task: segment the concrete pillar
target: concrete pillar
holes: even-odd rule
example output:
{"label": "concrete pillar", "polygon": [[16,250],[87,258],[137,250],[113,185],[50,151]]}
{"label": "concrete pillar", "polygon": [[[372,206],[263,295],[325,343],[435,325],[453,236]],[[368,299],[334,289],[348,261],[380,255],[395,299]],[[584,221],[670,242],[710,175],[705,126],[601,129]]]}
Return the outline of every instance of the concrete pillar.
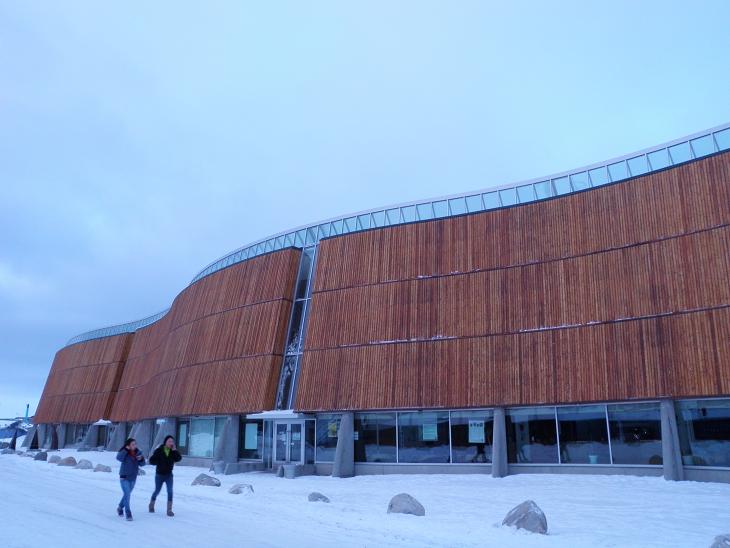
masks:
{"label": "concrete pillar", "polygon": [[337,442],[332,470],[332,477],[347,478],[355,475],[354,464],[354,414],[351,412],[342,413],[337,435]]}
{"label": "concrete pillar", "polygon": [[237,463],[238,459],[239,445],[240,420],[238,415],[227,415],[223,428],[214,448],[213,461],[210,469],[216,473],[230,473],[225,471],[231,468],[226,465]]}
{"label": "concrete pillar", "polygon": [[43,449],[46,447],[47,429],[47,424],[40,424],[37,428],[37,449]]}
{"label": "concrete pillar", "polygon": [[80,445],[79,449],[84,449],[88,450],[97,448],[99,444],[99,427],[93,424],[89,426]]}
{"label": "concrete pillar", "polygon": [[504,477],[508,475],[507,440],[506,432],[505,409],[500,407],[494,409],[492,457],[492,477],[499,478]]}
{"label": "concrete pillar", "polygon": [[58,442],[58,449],[64,449],[66,442],[66,433],[67,427],[66,423],[62,423],[56,426],[56,434]]}
{"label": "concrete pillar", "polygon": [[33,441],[37,434],[37,426],[33,426],[27,433],[22,444],[21,443],[21,448],[31,448],[33,444]]}
{"label": "concrete pillar", "polygon": [[684,479],[683,467],[682,462],[674,404],[673,400],[666,399],[660,401],[663,468],[663,475],[666,480],[680,481]]}
{"label": "concrete pillar", "polygon": [[145,420],[135,423],[129,436],[137,441],[137,446],[147,459],[149,456],[151,447],[153,442],[154,424],[153,420]]}
{"label": "concrete pillar", "polygon": [[178,434],[176,433],[177,425],[177,419],[172,417],[164,418],[164,422],[159,425],[159,428],[151,447],[150,455],[156,448],[162,444],[165,437],[170,435],[174,437]]}
{"label": "concrete pillar", "polygon": [[108,439],[106,450],[113,451],[119,451],[123,447],[126,440],[126,430],[127,422],[120,422],[115,424],[110,428],[112,428],[111,433]]}

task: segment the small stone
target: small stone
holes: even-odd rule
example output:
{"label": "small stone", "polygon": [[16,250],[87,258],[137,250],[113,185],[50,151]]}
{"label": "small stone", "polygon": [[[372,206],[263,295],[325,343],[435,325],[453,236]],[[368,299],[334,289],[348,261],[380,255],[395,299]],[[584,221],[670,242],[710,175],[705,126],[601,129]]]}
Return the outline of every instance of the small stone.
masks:
{"label": "small stone", "polygon": [[408,514],[418,516],[425,516],[425,509],[422,504],[409,494],[405,493],[401,493],[392,498],[388,506],[387,513],[395,513]]}
{"label": "small stone", "polygon": [[105,465],[101,464],[97,464],[94,469],[93,471],[96,472],[105,472],[109,473],[112,471],[110,466]]}
{"label": "small stone", "polygon": [[710,548],[730,548],[730,534],[720,535],[716,536]]}
{"label": "small stone", "polygon": [[35,451],[27,451],[29,452],[21,453],[19,454],[22,456],[27,457],[34,458],[36,453]]}
{"label": "small stone", "polygon": [[527,500],[512,509],[503,520],[502,525],[513,526],[519,529],[523,529],[534,533],[547,534],[548,527],[546,517],[542,511],[533,500]]}
{"label": "small stone", "polygon": [[311,502],[319,502],[330,503],[330,499],[321,493],[317,492],[311,492],[308,496],[308,501]]}
{"label": "small stone", "polygon": [[34,460],[39,461],[47,461],[48,457],[48,456],[47,452],[43,451],[41,451],[34,456]]}
{"label": "small stone", "polygon": [[210,486],[214,486],[219,487],[221,484],[220,480],[203,473],[201,473],[194,479],[191,485],[193,486],[197,485]]}
{"label": "small stone", "polygon": [[253,486],[249,484],[236,484],[230,488],[228,492],[231,494],[253,494],[254,492]]}
{"label": "small stone", "polygon": [[74,468],[82,470],[93,469],[93,463],[90,461],[85,459],[81,459]]}
{"label": "small stone", "polygon": [[58,464],[61,459],[62,458],[58,455],[52,455],[48,458],[47,462],[51,464]]}
{"label": "small stone", "polygon": [[72,456],[68,456],[70,457],[66,457],[59,460],[57,465],[60,466],[65,466],[74,467],[78,464],[77,463],[76,459]]}

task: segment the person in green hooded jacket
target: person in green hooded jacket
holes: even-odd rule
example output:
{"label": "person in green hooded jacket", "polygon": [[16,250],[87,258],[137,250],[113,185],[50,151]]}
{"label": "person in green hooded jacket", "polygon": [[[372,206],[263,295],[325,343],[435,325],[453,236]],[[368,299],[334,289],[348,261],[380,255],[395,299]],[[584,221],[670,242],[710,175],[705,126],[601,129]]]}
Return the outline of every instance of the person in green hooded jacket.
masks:
{"label": "person in green hooded jacket", "polygon": [[155,510],[155,503],[157,496],[160,492],[164,483],[166,485],[167,495],[167,515],[172,517],[174,514],[172,510],[173,492],[173,468],[175,463],[180,461],[182,457],[176,448],[174,436],[169,435],[165,437],[162,445],[157,448],[149,459],[150,464],[156,465],[155,484],[155,489],[151,497],[149,505],[149,512],[153,513]]}

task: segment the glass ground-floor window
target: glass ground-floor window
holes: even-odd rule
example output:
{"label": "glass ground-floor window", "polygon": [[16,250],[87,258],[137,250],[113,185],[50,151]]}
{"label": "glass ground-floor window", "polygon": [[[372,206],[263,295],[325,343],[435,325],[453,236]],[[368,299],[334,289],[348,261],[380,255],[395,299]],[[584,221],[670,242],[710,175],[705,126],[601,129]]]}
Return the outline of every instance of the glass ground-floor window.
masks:
{"label": "glass ground-floor window", "polygon": [[605,405],[586,405],[583,406],[557,407],[557,414],[559,426],[560,458],[561,463],[578,464],[610,464],[611,460],[609,448]]}
{"label": "glass ground-floor window", "polygon": [[396,413],[357,413],[354,418],[354,449],[356,462],[395,463],[397,459],[396,434]]}
{"label": "glass ground-floor window", "polygon": [[407,412],[398,414],[398,461],[405,463],[450,463],[449,436],[449,413],[445,412],[423,411],[425,412]]}
{"label": "glass ground-floor window", "polygon": [[263,459],[263,446],[264,436],[263,421],[259,420],[242,418],[240,426],[240,435],[239,458],[244,459],[259,460]]}
{"label": "glass ground-floor window", "polygon": [[177,431],[176,442],[177,448],[181,455],[188,455],[189,442],[190,426],[190,421],[186,419],[179,419],[177,425]]}
{"label": "glass ground-floor window", "polygon": [[730,467],[730,399],[719,399],[715,400],[697,400],[681,401],[676,403],[678,430],[683,461],[685,465],[707,466]]}
{"label": "glass ground-floor window", "polygon": [[493,413],[490,409],[483,411],[451,411],[451,433],[452,455],[453,463],[488,463],[492,461]]}
{"label": "glass ground-floor window", "polygon": [[555,413],[555,408],[551,407],[524,408],[509,409],[506,414],[506,423],[508,454],[508,460],[512,463],[558,463],[558,452]]}
{"label": "glass ground-floor window", "polygon": [[635,404],[609,404],[607,408],[613,464],[662,465],[662,451],[660,409],[658,403],[637,403]]}
{"label": "glass ground-floor window", "polygon": [[341,415],[337,414],[325,414],[317,416],[316,423],[316,460],[319,462],[332,462],[334,459]]}
{"label": "glass ground-floor window", "polygon": [[196,418],[190,420],[190,430],[188,455],[192,457],[198,457],[211,458],[213,455],[215,431],[215,420],[212,418]]}

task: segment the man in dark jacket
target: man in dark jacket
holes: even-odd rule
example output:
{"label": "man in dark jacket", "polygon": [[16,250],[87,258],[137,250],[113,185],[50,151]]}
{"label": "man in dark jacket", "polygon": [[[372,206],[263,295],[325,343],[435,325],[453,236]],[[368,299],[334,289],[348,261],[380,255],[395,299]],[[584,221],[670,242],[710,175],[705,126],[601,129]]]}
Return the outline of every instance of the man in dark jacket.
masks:
{"label": "man in dark jacket", "polygon": [[167,515],[171,517],[175,515],[172,511],[173,491],[173,468],[175,463],[180,461],[183,458],[177,450],[173,436],[169,435],[165,437],[163,444],[158,447],[153,453],[149,460],[150,464],[156,465],[155,486],[149,505],[149,512],[153,513],[155,510],[155,502],[158,494],[160,493],[163,483],[166,485],[167,495]]}
{"label": "man in dark jacket", "polygon": [[116,458],[121,463],[120,470],[120,482],[123,493],[123,495],[117,509],[117,513],[121,518],[126,512],[126,519],[132,522],[132,517],[130,503],[131,493],[134,488],[139,470],[139,467],[145,465],[145,460],[143,454],[137,447],[136,442],[133,438],[129,438],[118,452]]}

